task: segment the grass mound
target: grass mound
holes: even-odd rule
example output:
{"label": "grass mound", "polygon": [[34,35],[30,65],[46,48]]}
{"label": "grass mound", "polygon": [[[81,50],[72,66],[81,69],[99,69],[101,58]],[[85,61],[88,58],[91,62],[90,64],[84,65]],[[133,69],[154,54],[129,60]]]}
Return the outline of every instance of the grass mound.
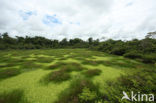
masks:
{"label": "grass mound", "polygon": [[69,80],[71,77],[70,76],[70,72],[75,71],[82,71],[84,69],[80,64],[76,63],[72,62],[74,63],[68,63],[61,62],[57,63],[53,65],[50,66],[50,68],[54,68],[54,69],[58,68],[60,70],[56,71],[52,72],[53,73],[48,74],[48,76],[44,79],[47,83],[52,81],[58,83],[59,83],[63,81]]}
{"label": "grass mound", "polygon": [[91,65],[96,66],[100,64],[99,62],[91,60],[84,60],[82,63],[82,64],[87,65]]}
{"label": "grass mound", "polygon": [[48,74],[42,81],[43,82],[47,84],[48,83],[52,82],[59,83],[63,81],[69,80],[71,78],[69,73],[66,72],[62,70],[57,70],[59,71],[55,71]]}
{"label": "grass mound", "polygon": [[[24,103],[24,101],[22,99],[23,95],[23,91],[21,90],[14,90],[14,91],[6,93],[7,92],[5,92],[1,94],[0,95],[0,103],[22,103],[20,102]],[[25,101],[25,103],[26,103],[26,102]]]}
{"label": "grass mound", "polygon": [[34,60],[27,60],[29,61],[25,61],[21,66],[20,64],[20,68],[26,70],[30,70],[37,69],[42,67],[42,65],[38,64],[36,64]]}
{"label": "grass mound", "polygon": [[66,65],[66,63],[60,62],[56,62],[56,63],[49,66],[48,69],[55,69],[60,67]]}
{"label": "grass mound", "polygon": [[62,68],[61,69],[67,72],[77,71],[81,71],[86,68],[83,68],[80,64],[76,63],[72,62],[74,63],[67,63],[66,65],[62,66]]}
{"label": "grass mound", "polygon": [[52,72],[49,76],[49,81],[60,82],[70,79],[70,75],[67,73],[63,71],[54,71],[56,72]]}
{"label": "grass mound", "polygon": [[62,62],[58,62],[54,64],[49,66],[48,69],[54,69],[58,68],[63,70],[64,71],[68,72],[75,71],[80,71],[84,69],[86,68],[84,68],[79,64],[74,62],[68,63]]}
{"label": "grass mound", "polygon": [[6,69],[0,70],[0,80],[3,79],[7,78],[18,75],[19,73],[20,75],[20,70],[15,68],[11,68],[13,69]]}
{"label": "grass mound", "polygon": [[49,57],[38,57],[36,61],[36,62],[43,63],[49,63],[53,61],[53,58]]}
{"label": "grass mound", "polygon": [[100,74],[102,71],[98,69],[91,69],[85,72],[84,73],[85,76],[87,77],[91,77],[95,76],[100,75]]}
{"label": "grass mound", "polygon": [[98,86],[93,84],[90,80],[82,77],[79,77],[75,79],[75,81],[74,79],[70,85],[70,87],[64,90],[59,96],[59,100],[54,103],[69,103],[70,100],[70,103],[95,103],[95,101],[98,101],[100,97],[100,92],[99,94]]}

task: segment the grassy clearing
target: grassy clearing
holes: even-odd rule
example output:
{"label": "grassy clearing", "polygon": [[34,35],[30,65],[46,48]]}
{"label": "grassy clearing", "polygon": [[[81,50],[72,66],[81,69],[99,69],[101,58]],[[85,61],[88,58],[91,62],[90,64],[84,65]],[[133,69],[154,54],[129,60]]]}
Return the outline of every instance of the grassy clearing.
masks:
{"label": "grassy clearing", "polygon": [[[120,102],[120,100],[122,93],[122,89],[129,91],[123,87],[140,85],[144,83],[151,86],[149,91],[155,92],[155,89],[151,89],[155,86],[155,78],[154,74],[156,69],[155,65],[141,63],[134,60],[128,59],[121,56],[108,55],[102,52],[92,51],[87,50],[83,49],[58,49],[50,50],[52,49],[46,50],[16,50],[0,51],[0,55],[2,55],[0,59],[0,93],[1,97],[5,99],[8,95],[12,93],[12,91],[17,92],[17,96],[19,94],[18,90],[21,89],[24,91],[21,93],[22,97],[15,96],[15,98],[19,99],[20,103],[25,103],[20,98],[25,99],[29,102],[26,103],[68,103],[70,101],[73,103],[91,103],[103,101],[112,102],[112,103],[116,102]],[[117,93],[121,94],[117,97],[111,96]],[[136,86],[136,91],[139,90]],[[118,80],[121,83],[117,83]],[[132,79],[134,81],[129,81]],[[146,88],[145,86],[142,87]],[[44,85],[41,84],[44,83]]]}

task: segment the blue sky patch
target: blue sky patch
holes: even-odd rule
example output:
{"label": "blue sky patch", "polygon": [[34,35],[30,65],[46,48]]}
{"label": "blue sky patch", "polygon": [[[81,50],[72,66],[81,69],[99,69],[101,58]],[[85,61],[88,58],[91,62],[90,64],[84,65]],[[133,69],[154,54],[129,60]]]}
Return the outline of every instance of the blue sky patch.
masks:
{"label": "blue sky patch", "polygon": [[133,2],[130,2],[126,4],[126,6],[130,6],[133,5]]}
{"label": "blue sky patch", "polygon": [[36,15],[38,14],[34,11],[25,11],[21,10],[20,9],[19,14],[22,18],[24,20],[28,20],[30,16],[35,15]]}
{"label": "blue sky patch", "polygon": [[44,24],[51,26],[53,26],[57,24],[62,24],[62,22],[57,18],[56,14],[52,15],[45,15],[45,16],[42,21],[43,21]]}
{"label": "blue sky patch", "polygon": [[80,25],[80,22],[69,22],[69,24]]}

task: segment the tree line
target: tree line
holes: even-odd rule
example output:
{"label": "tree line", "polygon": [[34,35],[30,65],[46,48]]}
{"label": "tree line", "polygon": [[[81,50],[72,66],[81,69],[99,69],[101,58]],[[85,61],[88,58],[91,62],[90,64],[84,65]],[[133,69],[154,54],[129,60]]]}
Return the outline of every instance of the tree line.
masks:
{"label": "tree line", "polygon": [[88,41],[83,41],[82,39],[78,38],[76,38],[68,40],[65,38],[60,41],[58,40],[51,40],[44,37],[39,36],[31,37],[27,36],[25,37],[21,37],[17,36],[14,38],[11,37],[7,34],[9,33],[2,33],[4,34],[0,34],[0,48],[1,50],[8,49],[35,49],[52,48],[88,48],[91,44],[95,45],[99,43],[99,42],[98,38],[97,40],[93,40],[92,38],[89,38]]}
{"label": "tree line", "polygon": [[149,32],[144,39],[141,40],[135,39],[128,41],[116,40],[110,39],[103,41],[99,41],[99,39],[94,40],[93,38],[88,38],[87,42],[79,38],[70,39],[68,40],[65,38],[60,41],[53,39],[55,40],[48,39],[44,37],[39,36],[31,37],[27,36],[25,37],[21,37],[17,36],[14,38],[10,37],[7,33],[0,34],[0,50],[13,49],[37,49],[56,48],[86,48],[94,50],[96,50],[104,52],[111,54],[120,55],[128,58],[141,60],[142,61],[145,63],[155,63],[156,61],[156,32]]}

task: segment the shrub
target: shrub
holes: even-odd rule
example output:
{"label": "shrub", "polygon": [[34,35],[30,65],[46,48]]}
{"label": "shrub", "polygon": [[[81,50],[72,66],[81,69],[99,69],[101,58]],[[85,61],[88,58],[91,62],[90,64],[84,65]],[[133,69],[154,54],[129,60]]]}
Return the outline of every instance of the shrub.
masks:
{"label": "shrub", "polygon": [[18,75],[19,73],[20,75],[20,70],[15,68],[11,68],[13,69],[6,69],[0,70],[0,79],[4,79],[7,78]]}
{"label": "shrub", "polygon": [[125,52],[126,51],[125,48],[123,48],[117,47],[119,48],[114,48],[111,50],[111,54],[119,55],[123,55]]}
{"label": "shrub", "polygon": [[64,66],[63,65],[61,69],[64,71],[69,72],[76,71],[80,71],[86,68],[83,68],[80,64],[76,63],[72,62],[74,63],[69,63]]}
{"label": "shrub", "polygon": [[65,65],[65,63],[57,62],[56,63],[49,66],[48,69],[55,69],[63,65]]}
{"label": "shrub", "polygon": [[84,71],[84,75],[88,77],[92,77],[98,75],[100,75],[101,71],[102,70],[96,69],[91,69],[89,70],[85,72]]}
{"label": "shrub", "polygon": [[150,63],[154,64],[156,61],[156,56],[152,55],[145,55],[144,57],[143,55],[142,62],[145,63]]}
{"label": "shrub", "polygon": [[81,63],[85,65],[91,65],[96,66],[103,63],[103,61],[99,61],[91,60],[85,60]]}
{"label": "shrub", "polygon": [[85,103],[90,101],[91,103],[91,101],[95,101],[97,97],[97,95],[95,91],[91,91],[89,88],[85,87],[84,87],[81,94],[79,94],[79,98],[81,102]]}
{"label": "shrub", "polygon": [[0,50],[2,50],[6,49],[5,45],[0,43]]}
{"label": "shrub", "polygon": [[138,53],[136,52],[138,51],[133,51],[129,52],[125,54],[124,53],[124,57],[133,59],[138,58],[142,58],[142,55]]}
{"label": "shrub", "polygon": [[[99,89],[97,85],[95,85],[89,80],[83,77],[79,77],[75,79],[74,79],[71,83],[69,87],[69,88],[66,89],[62,92],[61,93],[59,96],[59,100],[55,102],[58,103],[96,103],[94,102],[100,98],[100,94],[98,89]],[[87,88],[88,90],[85,89]],[[90,97],[87,97],[88,96]]]}
{"label": "shrub", "polygon": [[[117,103],[121,102],[121,97],[123,96],[121,92],[122,91],[127,91],[125,92],[131,91],[143,93],[149,94],[150,93],[154,93],[156,92],[155,85],[156,87],[155,76],[155,68],[144,68],[146,69],[142,69],[141,72],[138,72],[133,74],[123,75],[120,77],[115,81],[108,81],[107,84],[108,85],[110,89],[105,91],[104,97],[106,97],[104,101],[112,101],[112,103]],[[113,96],[112,98],[112,95],[116,95],[117,96]],[[149,69],[153,69],[151,70],[149,72]],[[152,70],[153,72],[153,73],[151,72]],[[119,94],[117,95],[115,94]]]}
{"label": "shrub", "polygon": [[37,62],[42,63],[49,63],[53,61],[53,58],[47,57],[38,57],[37,60]]}
{"label": "shrub", "polygon": [[24,70],[32,70],[37,69],[42,67],[42,65],[40,64],[34,63],[36,62],[33,62],[37,60],[29,60],[24,62],[23,62],[21,66],[20,64],[20,68]]}
{"label": "shrub", "polygon": [[69,63],[59,62],[57,63],[52,65],[47,68],[51,69],[55,69],[58,68],[62,69],[62,71],[70,72],[73,71],[80,71],[84,69],[80,64],[73,62]]}
{"label": "shrub", "polygon": [[60,82],[65,81],[69,79],[70,79],[70,74],[65,72],[61,70],[57,71],[55,71],[49,74],[48,77],[48,81],[50,82],[51,81],[56,82]]}
{"label": "shrub", "polygon": [[1,94],[0,95],[0,103],[19,103],[23,102],[22,98],[23,94],[23,91],[21,90],[14,90],[14,91],[6,93],[7,92],[5,92]]}

